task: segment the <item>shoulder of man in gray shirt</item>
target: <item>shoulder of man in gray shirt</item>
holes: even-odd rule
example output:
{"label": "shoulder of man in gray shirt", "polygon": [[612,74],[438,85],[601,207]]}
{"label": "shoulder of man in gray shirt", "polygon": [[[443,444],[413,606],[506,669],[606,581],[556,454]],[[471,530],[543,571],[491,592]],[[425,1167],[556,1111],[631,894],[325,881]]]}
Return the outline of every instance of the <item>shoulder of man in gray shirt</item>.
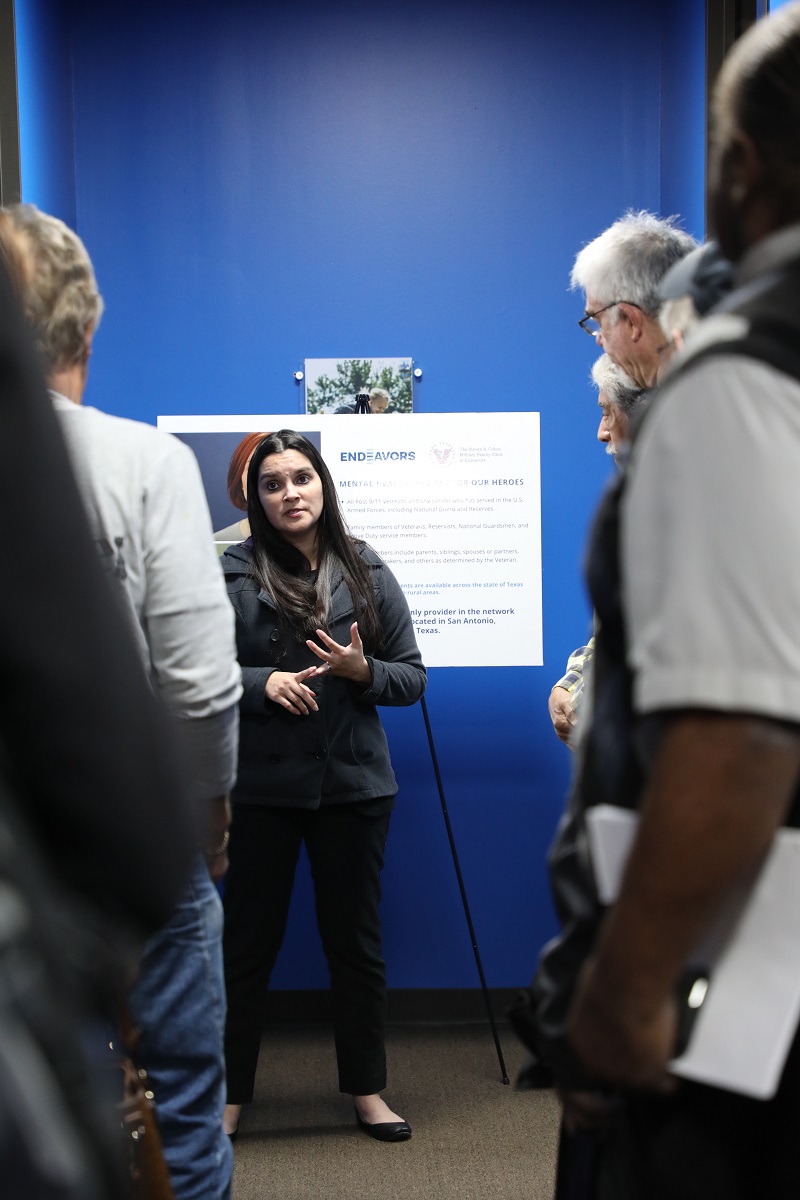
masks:
{"label": "shoulder of man in gray shirt", "polygon": [[113,416],[54,395],[54,403],[71,455],[99,555],[113,581],[133,627],[152,686],[179,723],[197,798],[209,799],[229,791],[235,781],[240,671],[236,658],[234,618],[213,544],[211,522],[198,465],[190,449],[172,436],[142,423]]}

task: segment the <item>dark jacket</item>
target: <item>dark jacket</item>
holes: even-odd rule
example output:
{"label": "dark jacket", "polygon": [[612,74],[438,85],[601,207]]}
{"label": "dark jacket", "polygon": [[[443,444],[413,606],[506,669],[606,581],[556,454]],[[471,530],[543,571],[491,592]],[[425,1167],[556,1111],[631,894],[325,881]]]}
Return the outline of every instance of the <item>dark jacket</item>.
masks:
{"label": "dark jacket", "polygon": [[[266,680],[273,670],[296,672],[321,663],[302,641],[283,637],[275,606],[251,574],[251,553],[247,543],[231,547],[221,556],[228,592],[235,610],[238,655],[243,674],[238,779],[233,798],[242,803],[304,808],[394,796],[397,786],[376,704],[402,706],[414,704],[425,691],[426,674],[416,643],[408,605],[393,574],[374,551],[365,545],[359,550],[370,570],[384,641],[380,659],[366,655],[374,678],[368,689],[329,674],[307,681],[315,693],[320,710],[301,717],[287,712],[265,696]],[[349,590],[341,576],[334,583],[326,632],[340,644],[350,645],[350,626],[357,617]]]}

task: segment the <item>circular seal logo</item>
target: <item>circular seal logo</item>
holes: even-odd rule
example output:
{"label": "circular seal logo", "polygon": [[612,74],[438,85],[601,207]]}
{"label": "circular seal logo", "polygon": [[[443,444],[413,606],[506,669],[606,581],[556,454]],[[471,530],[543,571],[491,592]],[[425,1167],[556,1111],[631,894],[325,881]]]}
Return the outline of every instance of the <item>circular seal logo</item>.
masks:
{"label": "circular seal logo", "polygon": [[455,461],[453,447],[448,443],[440,442],[432,445],[430,451],[430,456],[433,462],[442,467],[450,464]]}

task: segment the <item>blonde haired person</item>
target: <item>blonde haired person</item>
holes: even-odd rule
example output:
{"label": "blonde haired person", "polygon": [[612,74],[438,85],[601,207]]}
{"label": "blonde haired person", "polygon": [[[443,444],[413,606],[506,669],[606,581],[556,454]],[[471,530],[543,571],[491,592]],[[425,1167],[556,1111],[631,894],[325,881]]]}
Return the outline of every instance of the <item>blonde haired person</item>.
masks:
{"label": "blonde haired person", "polygon": [[146,943],[129,1003],[140,1033],[139,1060],[148,1073],[157,1102],[159,1125],[176,1200],[228,1200],[232,1170],[231,1150],[222,1128],[224,1065],[222,1047],[224,1000],[221,953],[222,912],[214,882],[227,868],[228,793],[234,782],[241,678],[235,655],[233,621],[211,535],[211,523],[197,463],[188,447],[152,426],[111,416],[83,404],[92,345],[103,307],[91,261],[82,241],[64,223],[28,204],[5,210],[30,250],[32,269],[24,302],[45,371],[53,405],[73,461],[98,555],[139,647],[142,667],[170,715],[173,739],[181,742],[198,837],[191,873],[167,922]]}

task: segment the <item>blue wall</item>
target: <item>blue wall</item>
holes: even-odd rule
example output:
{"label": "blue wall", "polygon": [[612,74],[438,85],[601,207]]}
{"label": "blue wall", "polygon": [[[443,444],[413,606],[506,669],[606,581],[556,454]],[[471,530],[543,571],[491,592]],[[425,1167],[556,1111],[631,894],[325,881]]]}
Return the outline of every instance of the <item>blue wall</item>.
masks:
{"label": "blue wall", "polygon": [[20,151],[23,172],[23,199],[34,200],[44,210],[56,214],[72,226],[76,226],[76,209],[72,65],[69,15],[65,6],[51,0],[15,0]]}
{"label": "blue wall", "polygon": [[706,147],[705,94],[706,83],[705,56],[705,0],[673,0],[665,9],[662,33],[661,89],[661,215],[679,214],[688,230],[698,237],[703,237],[705,200],[703,187]]}
{"label": "blue wall", "polygon": [[[542,863],[568,784],[569,754],[551,734],[545,701],[569,651],[586,637],[589,621],[579,570],[587,518],[610,466],[595,443],[596,401],[587,381],[595,347],[576,327],[582,301],[567,290],[574,252],[629,207],[685,213],[689,230],[702,236],[702,119],[702,0],[550,3],[398,0],[390,9],[364,0],[282,3],[64,3],[61,17],[69,36],[56,44],[34,20],[42,1],[18,0],[26,61],[38,66],[40,87],[71,76],[73,104],[48,111],[62,144],[74,143],[74,211],[58,197],[30,137],[23,140],[23,195],[74,220],[93,257],[108,309],[95,344],[87,402],[151,422],[159,413],[290,412],[300,409],[292,373],[305,357],[411,354],[425,371],[416,399],[421,411],[487,411],[541,411],[545,667],[534,669],[432,670],[427,701],[489,984],[513,987],[529,978],[537,949],[555,928]],[[385,716],[401,791],[390,840],[384,890],[385,945],[393,987],[468,987],[477,983],[418,708]],[[284,987],[322,987],[326,972],[316,943],[309,886],[303,877],[275,984]]]}

